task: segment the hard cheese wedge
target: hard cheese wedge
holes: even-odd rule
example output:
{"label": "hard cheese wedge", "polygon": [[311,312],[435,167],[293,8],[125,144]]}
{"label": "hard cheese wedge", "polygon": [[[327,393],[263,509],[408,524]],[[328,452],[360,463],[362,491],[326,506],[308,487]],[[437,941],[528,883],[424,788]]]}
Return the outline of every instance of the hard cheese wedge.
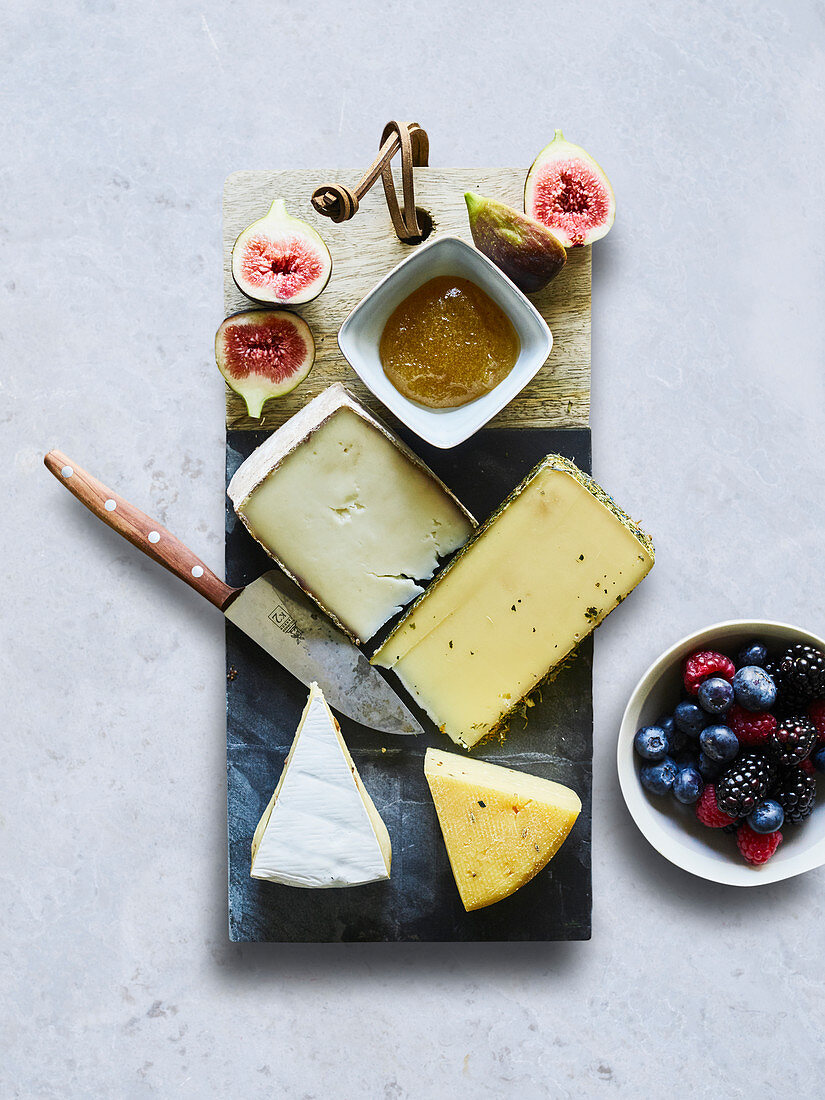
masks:
{"label": "hard cheese wedge", "polygon": [[560,848],[580,813],[581,803],[575,792],[561,784],[489,763],[428,748],[425,756],[424,771],[432,795],[451,866],[463,905],[469,911],[490,905],[514,893],[546,866]]}
{"label": "hard cheese wedge", "polygon": [[391,846],[388,832],[359,776],[334,717],[316,683],[311,685],[309,697],[275,792],[256,829],[252,844],[251,877],[293,886],[316,888],[349,887],[389,878],[391,862]]}
{"label": "hard cheese wedge", "polygon": [[457,743],[469,748],[496,729],[520,701],[633,590],[654,565],[651,541],[596,483],[565,458],[551,454],[537,466],[446,567],[373,656],[373,663],[392,669],[434,722]]}
{"label": "hard cheese wedge", "polygon": [[423,589],[415,581],[432,577],[440,559],[464,544],[476,522],[436,476],[411,451],[338,384],[330,386],[269,437],[238,469],[227,490],[239,517],[259,543],[326,612],[356,640],[366,640]]}

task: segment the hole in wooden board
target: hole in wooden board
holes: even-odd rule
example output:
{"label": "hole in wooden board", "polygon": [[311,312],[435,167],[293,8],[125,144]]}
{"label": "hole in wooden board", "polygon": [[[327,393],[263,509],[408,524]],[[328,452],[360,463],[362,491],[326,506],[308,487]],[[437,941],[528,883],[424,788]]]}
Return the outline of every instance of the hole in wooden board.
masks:
{"label": "hole in wooden board", "polygon": [[416,245],[421,243],[429,237],[435,228],[435,224],[431,214],[427,210],[417,206],[416,211],[418,225],[422,232],[418,236],[402,241],[403,244],[410,245]]}

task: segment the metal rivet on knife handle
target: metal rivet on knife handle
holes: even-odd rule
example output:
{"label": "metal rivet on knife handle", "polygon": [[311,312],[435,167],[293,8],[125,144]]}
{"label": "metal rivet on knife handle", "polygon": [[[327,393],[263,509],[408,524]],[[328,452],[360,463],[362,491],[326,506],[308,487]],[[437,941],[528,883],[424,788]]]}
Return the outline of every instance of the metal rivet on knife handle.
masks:
{"label": "metal rivet on knife handle", "polygon": [[63,485],[95,515],[140,550],[184,581],[223,611],[241,590],[229,587],[216,575],[181,541],[59,451],[50,451],[44,458],[45,465]]}

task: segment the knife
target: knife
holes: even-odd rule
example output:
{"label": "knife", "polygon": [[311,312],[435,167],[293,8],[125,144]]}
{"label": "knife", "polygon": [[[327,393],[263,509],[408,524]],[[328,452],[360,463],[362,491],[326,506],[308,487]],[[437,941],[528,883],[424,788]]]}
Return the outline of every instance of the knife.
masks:
{"label": "knife", "polygon": [[232,588],[224,583],[182,542],[61,453],[53,450],[43,458],[48,470],[96,516],[139,549],[181,579],[225,614],[226,618],[246,634],[306,686],[317,681],[332,707],[363,725],[389,734],[423,734],[421,726],[362,652],[328,620],[291,580],[277,570],[270,570],[244,588]]}

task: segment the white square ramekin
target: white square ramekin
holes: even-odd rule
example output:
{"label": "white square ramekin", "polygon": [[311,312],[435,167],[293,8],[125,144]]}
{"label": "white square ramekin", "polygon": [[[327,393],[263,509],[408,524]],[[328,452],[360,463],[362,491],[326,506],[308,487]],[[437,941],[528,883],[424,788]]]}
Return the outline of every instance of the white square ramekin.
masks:
{"label": "white square ramekin", "polygon": [[[422,246],[385,276],[348,316],[339,330],[338,341],[342,353],[369,390],[402,422],[428,443],[439,448],[451,448],[469,438],[512,400],[535,375],[547,359],[553,344],[552,334],[542,316],[520,290],[483,254],[457,237],[444,236]],[[521,347],[517,361],[508,376],[488,393],[462,406],[446,409],[429,408],[408,399],[397,390],[384,373],[379,354],[380,339],[387,320],[396,307],[424,282],[444,274],[470,279],[494,300],[510,319],[519,337]]]}

